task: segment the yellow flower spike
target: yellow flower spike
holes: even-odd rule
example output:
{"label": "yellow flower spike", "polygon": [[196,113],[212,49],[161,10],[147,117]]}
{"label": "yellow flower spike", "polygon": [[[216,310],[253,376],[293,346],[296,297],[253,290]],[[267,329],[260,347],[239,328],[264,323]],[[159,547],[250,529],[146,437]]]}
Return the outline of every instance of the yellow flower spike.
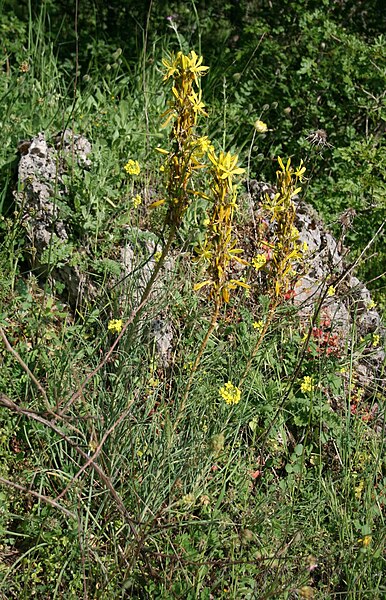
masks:
{"label": "yellow flower spike", "polygon": [[140,195],[138,194],[132,198],[132,204],[134,208],[138,208],[141,204],[142,203],[142,199]]}
{"label": "yellow flower spike", "polygon": [[374,348],[378,346],[380,342],[380,335],[378,334],[373,334],[372,339],[372,345]]}

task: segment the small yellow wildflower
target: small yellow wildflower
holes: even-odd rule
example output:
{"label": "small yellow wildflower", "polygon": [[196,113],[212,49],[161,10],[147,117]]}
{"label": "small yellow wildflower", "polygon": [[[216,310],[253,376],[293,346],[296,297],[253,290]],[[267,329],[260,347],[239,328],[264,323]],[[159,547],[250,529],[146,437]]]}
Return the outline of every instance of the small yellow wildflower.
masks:
{"label": "small yellow wildflower", "polygon": [[267,132],[268,131],[268,127],[267,124],[260,120],[256,120],[254,124],[254,127],[257,133],[262,134]]}
{"label": "small yellow wildflower", "polygon": [[224,399],[227,404],[236,404],[240,402],[241,396],[241,390],[235,386],[229,381],[223,386],[219,390],[220,396]]}
{"label": "small yellow wildflower", "polygon": [[259,254],[253,258],[251,262],[256,271],[263,267],[267,261],[266,256],[263,254]]}
{"label": "small yellow wildflower", "polygon": [[372,299],[367,303],[366,308],[366,309],[370,310],[375,308],[376,307],[376,303]]}
{"label": "small yellow wildflower", "polygon": [[154,260],[157,264],[158,263],[161,257],[162,252],[158,251],[154,254]]}
{"label": "small yellow wildflower", "polygon": [[380,342],[380,335],[376,334],[373,334],[372,339],[372,345],[374,348],[378,346]]}
{"label": "small yellow wildflower", "polygon": [[302,245],[301,246],[301,250],[304,254],[305,253],[308,251],[309,247],[307,241],[303,241]]}
{"label": "small yellow wildflower", "polygon": [[108,324],[108,331],[119,334],[121,331],[123,327],[123,323],[122,319],[112,319],[114,320],[110,320]]}
{"label": "small yellow wildflower", "polygon": [[128,175],[137,175],[140,173],[141,169],[138,161],[131,159],[130,158],[124,167],[124,169]]}
{"label": "small yellow wildflower", "polygon": [[331,297],[335,295],[335,287],[331,285],[331,287],[330,285],[327,291],[327,296]]}
{"label": "small yellow wildflower", "polygon": [[262,330],[264,326],[264,322],[261,320],[257,322],[255,322],[253,323],[253,327],[254,329],[258,329],[260,331]]}
{"label": "small yellow wildflower", "polygon": [[358,540],[358,542],[362,544],[363,547],[367,547],[371,544],[372,540],[372,536],[370,535],[365,535],[364,537]]}
{"label": "small yellow wildflower", "polygon": [[138,194],[132,198],[132,204],[134,208],[138,208],[141,204],[142,202],[141,196]]}
{"label": "small yellow wildflower", "polygon": [[313,378],[309,376],[304,376],[303,380],[300,387],[302,392],[305,393],[309,393],[313,391],[314,387]]}
{"label": "small yellow wildflower", "polygon": [[160,383],[159,379],[156,379],[152,377],[150,377],[148,381],[148,383],[149,387],[154,388],[158,387]]}
{"label": "small yellow wildflower", "polygon": [[208,217],[204,219],[203,224],[205,227],[209,225],[210,224],[210,220]]}

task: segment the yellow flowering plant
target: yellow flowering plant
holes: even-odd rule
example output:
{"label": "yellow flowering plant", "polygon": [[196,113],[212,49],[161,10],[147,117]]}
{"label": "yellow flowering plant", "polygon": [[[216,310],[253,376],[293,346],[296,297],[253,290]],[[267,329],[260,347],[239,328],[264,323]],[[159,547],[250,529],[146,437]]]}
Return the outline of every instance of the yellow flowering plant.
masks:
{"label": "yellow flowering plant", "polygon": [[276,173],[277,183],[277,192],[272,199],[267,194],[262,207],[268,214],[273,225],[274,239],[270,239],[272,250],[272,258],[270,262],[268,274],[270,283],[269,292],[275,299],[276,303],[281,302],[293,286],[297,276],[295,264],[303,260],[303,255],[307,249],[299,240],[299,233],[294,224],[296,213],[293,199],[301,190],[300,184],[304,178],[305,168],[302,160],[297,168],[291,167],[291,158],[288,159],[286,164],[278,157],[279,168]]}
{"label": "yellow flowering plant", "polygon": [[238,156],[222,152],[217,155],[213,150],[207,155],[212,164],[211,169],[212,180],[211,193],[212,207],[206,234],[206,238],[201,248],[197,249],[197,254],[206,264],[209,278],[195,285],[196,291],[207,285],[210,289],[209,295],[214,301],[216,319],[222,302],[228,303],[230,298],[230,292],[238,287],[249,288],[248,284],[242,281],[229,278],[230,267],[233,261],[243,264],[248,263],[240,257],[242,250],[238,248],[233,233],[233,223],[236,207],[237,189],[234,184],[234,177],[242,174],[245,170],[237,166]]}
{"label": "yellow flowering plant", "polygon": [[[180,52],[168,58],[164,58],[162,62],[165,68],[164,81],[172,80],[172,99],[168,109],[161,115],[165,118],[163,128],[172,123],[172,130],[170,136],[172,149],[168,151],[161,148],[156,149],[165,156],[164,172],[167,177],[167,199],[168,207],[167,222],[175,227],[179,226],[192,197],[199,195],[189,183],[194,172],[205,167],[203,160],[211,145],[207,137],[200,137],[196,135],[195,130],[199,115],[207,116],[202,98],[202,92],[199,86],[199,79],[208,72],[208,67],[202,65],[203,59],[192,50],[187,56]],[[165,201],[159,201],[154,204],[159,205]]]}

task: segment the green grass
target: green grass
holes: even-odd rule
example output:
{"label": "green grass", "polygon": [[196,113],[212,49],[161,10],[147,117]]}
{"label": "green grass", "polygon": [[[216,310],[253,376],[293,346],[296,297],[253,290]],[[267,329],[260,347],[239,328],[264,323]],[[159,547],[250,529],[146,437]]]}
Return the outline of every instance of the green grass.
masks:
{"label": "green grass", "polygon": [[[353,356],[372,343],[353,340],[335,358],[302,353],[302,336],[298,316],[291,308],[282,308],[259,348],[243,386],[240,404],[227,406],[218,391],[228,380],[238,384],[260,333],[252,325],[268,312],[268,298],[240,290],[221,314],[194,377],[185,403],[184,396],[193,364],[211,320],[211,305],[192,288],[202,275],[190,252],[203,234],[203,200],[191,205],[172,250],[174,268],[161,294],[151,298],[141,316],[141,330],[129,328],[104,365],[100,365],[117,337],[107,331],[109,318],[129,318],[136,276],[130,278],[124,302],[111,284],[116,275],[117,249],[140,225],[161,238],[164,208],[150,210],[146,206],[165,192],[156,146],[168,147],[168,132],[160,127],[168,99],[167,89],[161,86],[161,59],[171,39],[150,36],[147,52],[129,61],[125,54],[113,56],[115,48],[100,46],[116,60],[109,71],[94,57],[74,93],[74,60],[57,58],[47,32],[44,12],[25,23],[5,15],[0,24],[10,40],[18,30],[21,42],[9,50],[9,64],[4,60],[0,77],[2,112],[0,134],[1,271],[0,324],[7,338],[0,343],[0,395],[7,398],[0,408],[0,477],[22,487],[0,486],[0,599],[123,598],[249,599],[333,598],[380,599],[385,598],[385,505],[384,398],[382,390],[367,391],[356,414],[352,409],[360,392],[352,365]],[[42,279],[30,267],[31,250],[26,241],[21,210],[13,203],[17,141],[43,131],[49,139],[66,126],[88,137],[93,146],[91,171],[68,165],[65,204],[71,226],[71,246],[65,256],[50,252],[49,268],[69,259],[79,260],[98,286],[98,298],[73,310],[57,285]],[[239,105],[224,87],[222,98],[214,98],[209,123],[201,127],[235,150],[242,133],[242,114],[253,91],[240,87]],[[145,330],[153,318],[166,310],[174,331],[173,351],[168,367],[161,365]],[[262,140],[262,177],[271,171],[269,165],[280,145]],[[212,66],[206,91],[208,99],[223,79],[221,64]],[[140,176],[128,180],[122,168],[130,157],[141,162]],[[314,393],[301,392],[304,376],[314,377]],[[240,158],[246,167],[252,134],[240,151]],[[143,204],[134,209],[131,198],[139,192]],[[367,418],[377,402],[379,419]],[[23,74],[18,67],[25,59],[31,68]],[[328,172],[318,190],[330,182]],[[86,463],[95,450],[94,463]]]}

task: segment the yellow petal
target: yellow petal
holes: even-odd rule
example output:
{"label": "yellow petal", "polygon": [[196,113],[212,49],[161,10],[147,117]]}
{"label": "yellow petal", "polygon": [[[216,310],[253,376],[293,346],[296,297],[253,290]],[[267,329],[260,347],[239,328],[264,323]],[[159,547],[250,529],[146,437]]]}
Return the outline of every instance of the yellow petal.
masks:
{"label": "yellow petal", "polygon": [[213,285],[213,281],[209,280],[206,280],[206,281],[195,284],[193,289],[196,291],[200,290],[202,288],[207,285]]}
{"label": "yellow petal", "polygon": [[149,207],[150,208],[152,209],[162,205],[164,204],[166,200],[164,199],[160,199],[150,204]]}

